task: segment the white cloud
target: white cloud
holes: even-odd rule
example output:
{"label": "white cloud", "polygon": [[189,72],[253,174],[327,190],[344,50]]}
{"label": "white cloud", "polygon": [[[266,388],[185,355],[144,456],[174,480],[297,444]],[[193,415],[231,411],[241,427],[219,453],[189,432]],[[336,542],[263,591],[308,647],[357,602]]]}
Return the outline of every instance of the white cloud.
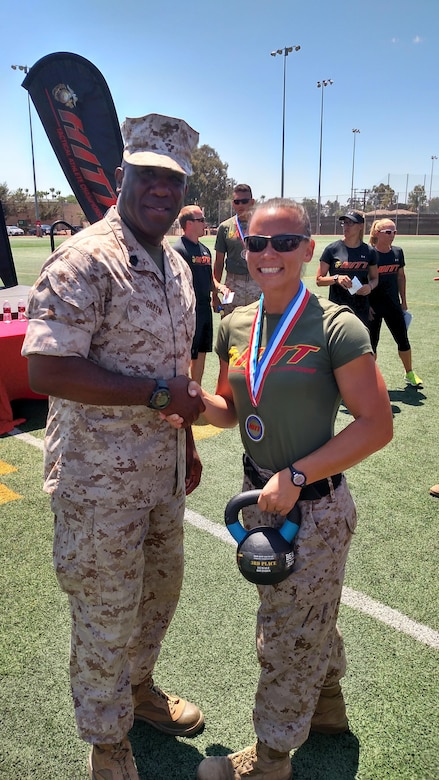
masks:
{"label": "white cloud", "polygon": [[413,40],[414,45],[415,44],[418,44],[422,42],[422,38],[418,35],[417,34]]}

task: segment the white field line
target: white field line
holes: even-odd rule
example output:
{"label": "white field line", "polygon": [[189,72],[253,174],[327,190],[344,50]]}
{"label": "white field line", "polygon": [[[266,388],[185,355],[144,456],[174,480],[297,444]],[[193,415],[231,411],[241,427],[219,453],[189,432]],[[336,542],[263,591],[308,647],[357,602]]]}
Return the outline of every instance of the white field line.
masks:
{"label": "white field line", "polygon": [[[428,646],[439,650],[439,632],[434,630],[407,617],[402,613],[344,585],[342,593],[342,604],[346,605],[366,614],[400,632],[408,635]],[[236,544],[227,529],[186,508],[185,519],[194,526],[205,531],[234,547]]]}
{"label": "white field line", "polygon": [[[342,604],[362,612],[400,632],[412,637],[422,643],[435,649],[439,649],[439,632],[434,630],[407,617],[402,613],[344,585],[342,593]],[[218,538],[222,541],[233,546],[236,544],[227,529],[186,508],[185,518],[190,524]],[[29,434],[20,432],[16,427],[8,434],[41,450],[43,449],[43,441]]]}
{"label": "white field line", "polygon": [[19,429],[15,428],[9,432],[9,436],[13,436],[24,442],[41,450],[45,449],[44,448],[44,441],[35,437],[30,434],[21,432]]}

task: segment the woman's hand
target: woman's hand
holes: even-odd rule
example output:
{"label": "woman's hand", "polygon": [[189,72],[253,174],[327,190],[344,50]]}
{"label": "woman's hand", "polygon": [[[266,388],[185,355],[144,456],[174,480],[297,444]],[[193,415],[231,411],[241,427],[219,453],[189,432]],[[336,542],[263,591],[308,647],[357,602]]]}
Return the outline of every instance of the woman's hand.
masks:
{"label": "woman's hand", "polygon": [[169,423],[174,429],[179,429],[183,427],[184,419],[177,414],[168,415],[168,416],[164,413],[160,411],[159,417]]}
{"label": "woman's hand", "polygon": [[356,294],[360,296],[369,296],[372,290],[371,284],[367,283],[363,285],[357,290]]}
{"label": "woman's hand", "polygon": [[295,486],[291,480],[290,469],[284,469],[274,474],[262,489],[258,501],[258,505],[261,510],[285,516],[289,513],[299,498],[300,494],[300,487]]}
{"label": "woman's hand", "polygon": [[346,275],[339,275],[338,280],[338,284],[345,289],[348,289],[352,287],[352,281],[350,277]]}
{"label": "woman's hand", "polygon": [[[161,419],[167,421],[170,425],[176,429],[184,427],[185,419],[176,413],[168,415],[164,412],[160,412],[159,415]],[[202,390],[200,385],[196,382],[194,380],[190,380],[187,387],[187,393],[194,399],[198,394],[202,400]]]}

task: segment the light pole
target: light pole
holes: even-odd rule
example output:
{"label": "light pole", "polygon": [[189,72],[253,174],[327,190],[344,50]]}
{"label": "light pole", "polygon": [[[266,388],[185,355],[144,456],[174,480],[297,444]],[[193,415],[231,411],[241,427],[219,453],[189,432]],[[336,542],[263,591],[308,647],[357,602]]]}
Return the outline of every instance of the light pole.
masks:
{"label": "light pole", "polygon": [[286,58],[291,52],[300,50],[300,45],[296,45],[294,46],[286,47],[271,52],[271,56],[284,55],[283,76],[283,98],[282,121],[282,142],[281,165],[281,197],[284,197],[284,161],[285,139],[285,109],[286,87]]}
{"label": "light pole", "polygon": [[437,156],[433,155],[431,157],[431,169],[430,182],[429,199],[429,203],[431,200],[432,192],[433,172],[434,165],[434,161],[438,159]]}
{"label": "light pole", "polygon": [[[31,105],[29,91],[27,91],[30,134],[31,147],[32,165],[34,189],[35,217],[36,227],[38,236],[39,214],[39,206],[38,202],[36,178],[34,153],[33,134],[31,111]],[[29,70],[28,65],[11,65],[11,68],[15,70],[19,70],[27,74]]]}
{"label": "light pole", "polygon": [[360,134],[360,130],[356,128],[352,128],[353,138],[353,148],[352,167],[351,190],[351,208],[353,208],[353,200],[354,180],[355,155],[356,138],[356,134]]}
{"label": "light pole", "polygon": [[320,138],[319,161],[318,191],[317,208],[317,213],[316,234],[320,234],[321,201],[321,178],[322,156],[323,119],[324,97],[324,88],[333,84],[333,80],[329,79],[327,80],[317,81],[317,88],[321,88],[321,100],[320,123]]}

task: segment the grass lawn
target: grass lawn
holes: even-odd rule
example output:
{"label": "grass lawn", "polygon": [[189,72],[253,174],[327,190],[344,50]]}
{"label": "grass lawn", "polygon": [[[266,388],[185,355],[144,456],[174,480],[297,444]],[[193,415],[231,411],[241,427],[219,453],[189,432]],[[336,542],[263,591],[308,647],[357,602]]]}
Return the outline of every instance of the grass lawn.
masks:
{"label": "grass lawn", "polygon": [[[384,326],[377,359],[386,381],[394,415],[394,441],[346,474],[358,508],[359,521],[348,563],[345,587],[358,597],[359,607],[344,597],[339,618],[349,656],[344,688],[352,734],[335,737],[312,736],[292,757],[294,780],[439,780],[439,739],[438,666],[439,628],[437,570],[439,551],[439,500],[429,496],[429,486],[439,481],[439,442],[436,427],[439,404],[438,339],[439,282],[432,282],[439,264],[439,237],[397,237],[406,255],[407,297],[413,319],[409,332],[415,369],[425,382],[423,391],[406,388],[396,346]],[[69,617],[66,599],[57,586],[51,565],[52,521],[48,497],[42,493],[42,442],[45,414],[45,402],[15,402],[16,412],[28,419],[19,429],[30,435],[35,446],[20,437],[0,436],[0,682],[2,737],[0,752],[0,778],[7,780],[85,780],[87,747],[77,738],[68,682]],[[182,596],[157,665],[156,679],[164,688],[195,700],[203,709],[206,719],[205,732],[192,739],[175,739],[158,734],[145,725],[135,725],[131,737],[141,780],[194,780],[197,765],[204,756],[239,749],[253,740],[251,713],[258,670],[253,642],[257,591],[238,574],[232,545],[193,525],[189,516],[186,525],[186,568]],[[201,486],[187,499],[188,510],[209,520],[214,529],[223,529],[224,507],[230,497],[240,490],[240,457],[242,449],[237,429],[220,431],[198,424],[193,428],[204,467]],[[16,238],[10,239],[20,284],[31,284],[50,249],[49,239]],[[321,235],[304,281],[315,292],[314,278],[321,250],[334,237]],[[214,389],[218,358],[213,354],[206,359],[205,386]],[[337,430],[349,423],[350,417],[342,406],[336,421]],[[213,247],[213,236],[204,241]]]}

